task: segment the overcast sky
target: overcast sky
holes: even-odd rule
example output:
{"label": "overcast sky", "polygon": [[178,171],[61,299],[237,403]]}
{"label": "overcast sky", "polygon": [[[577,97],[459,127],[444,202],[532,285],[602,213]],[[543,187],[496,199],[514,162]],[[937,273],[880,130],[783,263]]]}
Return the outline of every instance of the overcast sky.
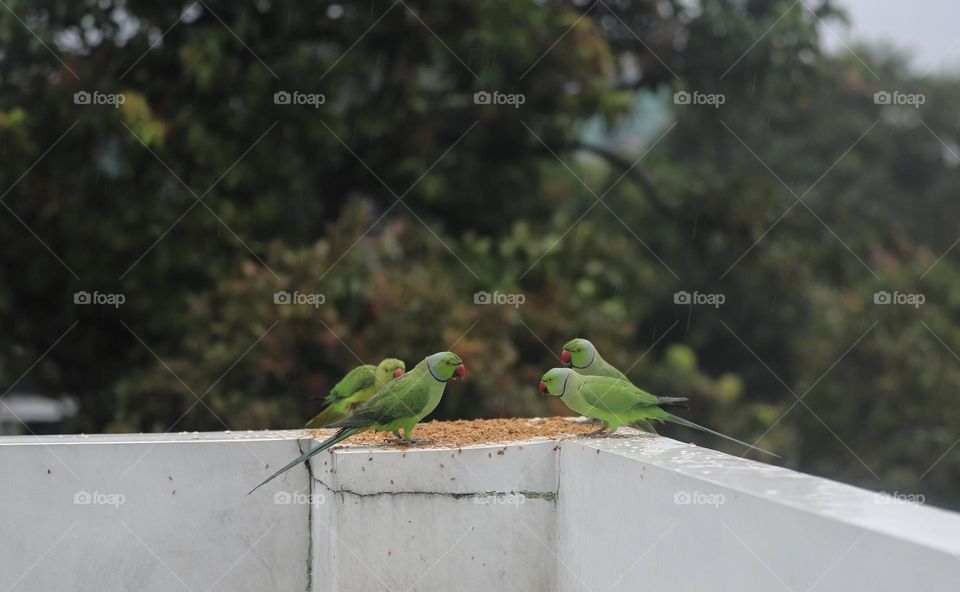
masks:
{"label": "overcast sky", "polygon": [[960,0],[835,0],[835,4],[845,7],[851,19],[851,26],[846,29],[830,23],[830,30],[823,31],[823,37],[828,48],[839,51],[845,51],[843,44],[838,41],[837,36],[850,45],[852,40],[863,40],[872,43],[889,43],[907,51],[913,56],[912,65],[921,73],[931,68],[935,71],[951,70],[960,74]]}

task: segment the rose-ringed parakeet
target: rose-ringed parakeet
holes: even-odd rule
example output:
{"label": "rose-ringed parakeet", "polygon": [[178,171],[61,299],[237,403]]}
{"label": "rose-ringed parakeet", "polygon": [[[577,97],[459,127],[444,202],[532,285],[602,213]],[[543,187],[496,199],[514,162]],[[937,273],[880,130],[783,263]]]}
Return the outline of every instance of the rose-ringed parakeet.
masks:
{"label": "rose-ringed parakeet", "polygon": [[602,358],[595,347],[590,341],[580,338],[575,338],[565,344],[561,353],[561,361],[569,367],[574,369],[577,373],[585,375],[610,377],[630,382],[626,375]]}
{"label": "rose-ringed parakeet", "polygon": [[387,384],[391,380],[404,374],[405,366],[401,359],[387,358],[380,362],[378,366],[366,365],[356,367],[335,385],[323,402],[325,408],[310,420],[305,427],[311,429],[320,429],[348,416],[352,408],[366,401]]}
{"label": "rose-ringed parakeet", "polygon": [[440,352],[429,356],[404,375],[389,382],[369,400],[353,410],[349,416],[329,426],[339,428],[334,435],[280,469],[257,486],[250,493],[292,468],[353,435],[369,430],[392,432],[399,438],[412,442],[412,434],[417,423],[434,410],[440,401],[446,384],[449,380],[461,380],[465,374],[465,368],[460,357],[451,352]]}
{"label": "rose-ringed parakeet", "polygon": [[[625,374],[602,358],[593,344],[588,340],[581,338],[575,338],[565,344],[561,353],[561,361],[579,374],[591,376],[605,376],[631,382]],[[633,425],[650,433],[657,434],[656,428],[651,420],[637,420]]]}
{"label": "rose-ringed parakeet", "polygon": [[603,429],[615,430],[621,425],[634,423],[640,420],[655,420],[668,421],[711,434],[772,456],[779,457],[775,454],[674,415],[666,409],[685,406],[686,397],[657,397],[640,389],[628,382],[616,378],[582,375],[569,368],[554,368],[544,374],[539,385],[540,392],[546,395],[557,396],[574,411],[588,417],[601,420]]}

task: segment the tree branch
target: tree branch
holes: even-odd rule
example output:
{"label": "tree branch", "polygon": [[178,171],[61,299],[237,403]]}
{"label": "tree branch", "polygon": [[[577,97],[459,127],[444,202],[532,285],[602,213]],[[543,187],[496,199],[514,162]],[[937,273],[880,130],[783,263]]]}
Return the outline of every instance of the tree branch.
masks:
{"label": "tree branch", "polygon": [[672,218],[679,217],[679,211],[665,202],[661,197],[653,183],[644,172],[627,159],[604,147],[578,142],[575,147],[595,154],[605,159],[608,163],[626,173],[628,178],[641,188],[647,199],[660,214]]}

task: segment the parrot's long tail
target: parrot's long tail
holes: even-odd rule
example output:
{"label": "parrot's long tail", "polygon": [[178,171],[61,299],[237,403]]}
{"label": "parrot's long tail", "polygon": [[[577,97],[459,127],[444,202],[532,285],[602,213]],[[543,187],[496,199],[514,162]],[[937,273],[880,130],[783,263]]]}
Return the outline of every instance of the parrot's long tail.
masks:
{"label": "parrot's long tail", "polygon": [[777,458],[783,458],[774,453],[747,443],[690,421],[671,414],[667,419],[675,423],[694,429],[705,432],[749,448]]}
{"label": "parrot's long tail", "polygon": [[364,431],[367,427],[346,427],[339,430],[331,437],[289,463],[285,466],[277,471],[246,494],[249,495],[261,487],[290,469],[307,460],[318,453],[329,448],[355,434]]}
{"label": "parrot's long tail", "polygon": [[672,407],[677,408],[688,408],[687,402],[690,400],[686,397],[657,397],[659,407],[664,408],[668,408]]}
{"label": "parrot's long tail", "polygon": [[347,415],[333,405],[329,405],[312,418],[305,426],[308,429],[321,429],[343,418]]}
{"label": "parrot's long tail", "polygon": [[634,422],[633,425],[638,428],[650,434],[659,435],[652,421],[644,419],[641,419]]}

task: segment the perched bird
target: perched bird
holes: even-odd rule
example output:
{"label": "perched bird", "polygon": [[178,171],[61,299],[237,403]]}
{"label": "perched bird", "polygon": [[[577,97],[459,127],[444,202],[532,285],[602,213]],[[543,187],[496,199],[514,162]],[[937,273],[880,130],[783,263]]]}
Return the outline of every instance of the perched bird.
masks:
{"label": "perched bird", "polygon": [[357,405],[366,401],[393,379],[403,375],[406,365],[400,360],[392,358],[385,358],[377,366],[369,365],[363,365],[355,368],[336,384],[324,400],[324,409],[310,420],[305,427],[312,429],[323,428],[349,415],[351,409]]}
{"label": "perched bird", "polygon": [[674,415],[666,409],[679,407],[684,408],[688,399],[684,397],[657,397],[640,389],[626,381],[610,377],[581,375],[569,368],[554,368],[544,374],[538,387],[542,394],[559,397],[572,410],[585,416],[601,420],[603,430],[615,430],[621,425],[634,423],[639,420],[655,420],[668,421],[711,434],[772,456],[780,456]]}
{"label": "perched bird", "polygon": [[358,407],[347,417],[330,425],[339,429],[334,435],[277,471],[248,493],[252,492],[302,462],[355,434],[370,430],[390,432],[408,442],[416,442],[411,437],[416,424],[434,410],[440,401],[446,384],[449,380],[461,380],[465,374],[465,368],[460,357],[451,352],[439,352],[427,357],[409,372],[389,382],[369,400]]}
{"label": "perched bird", "polygon": [[[579,374],[591,376],[603,376],[626,381],[632,383],[626,375],[614,366],[603,359],[598,352],[596,348],[589,340],[581,338],[575,338],[566,343],[563,347],[560,357],[561,361]],[[653,421],[642,419],[632,422],[634,426],[650,433],[657,434]]]}
{"label": "perched bird", "polygon": [[573,369],[578,373],[583,375],[611,377],[630,382],[626,375],[602,358],[595,347],[589,340],[581,338],[575,338],[566,343],[563,347],[560,358],[562,363]]}

